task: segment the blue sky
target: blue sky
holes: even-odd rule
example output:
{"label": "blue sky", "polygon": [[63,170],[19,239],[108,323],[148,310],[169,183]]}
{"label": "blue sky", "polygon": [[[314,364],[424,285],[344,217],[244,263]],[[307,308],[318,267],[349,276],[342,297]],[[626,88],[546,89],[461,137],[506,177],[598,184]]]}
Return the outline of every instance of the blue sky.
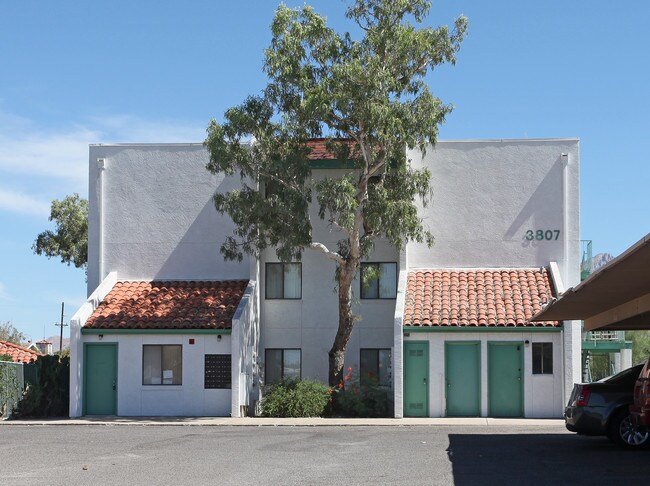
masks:
{"label": "blue sky", "polygon": [[[60,304],[66,302],[66,322],[85,298],[84,271],[32,254],[31,245],[37,234],[48,227],[49,201],[76,192],[87,198],[88,143],[203,141],[208,120],[221,117],[225,109],[262,90],[266,81],[261,69],[264,49],[270,42],[269,25],[278,2],[274,0],[204,1],[138,0],[36,2],[27,0],[2,2],[0,13],[0,323],[8,320],[34,340],[57,334]],[[581,138],[581,238],[594,240],[594,252],[618,254],[649,232],[648,190],[650,175],[646,146],[650,129],[650,55],[649,2],[641,0],[618,2],[591,0],[528,2],[517,0],[435,1],[427,23],[432,25],[449,24],[461,13],[469,17],[470,27],[456,66],[439,68],[428,78],[435,94],[456,107],[439,133],[442,139],[575,137]],[[309,1],[338,31],[352,28],[342,14],[349,0]],[[304,2],[286,1],[292,7]]]}

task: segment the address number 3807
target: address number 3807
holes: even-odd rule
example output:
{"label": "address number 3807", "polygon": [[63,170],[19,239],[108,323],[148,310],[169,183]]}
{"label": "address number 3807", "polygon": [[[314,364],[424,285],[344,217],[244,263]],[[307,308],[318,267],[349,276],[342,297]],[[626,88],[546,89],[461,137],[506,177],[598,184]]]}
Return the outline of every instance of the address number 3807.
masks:
{"label": "address number 3807", "polygon": [[527,230],[525,234],[525,239],[529,241],[535,240],[540,241],[544,240],[549,241],[554,240],[558,240],[560,234],[560,230],[554,229],[556,230],[547,229],[545,230],[541,229],[536,230]]}

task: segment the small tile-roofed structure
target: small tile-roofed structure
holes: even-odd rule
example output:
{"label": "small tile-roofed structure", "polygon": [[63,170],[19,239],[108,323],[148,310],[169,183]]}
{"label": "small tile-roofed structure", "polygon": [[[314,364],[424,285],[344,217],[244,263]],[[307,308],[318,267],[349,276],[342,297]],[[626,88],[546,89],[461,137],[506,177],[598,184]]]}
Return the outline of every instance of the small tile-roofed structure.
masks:
{"label": "small tile-roofed structure", "polygon": [[443,269],[410,271],[408,277],[403,326],[438,326],[442,327],[463,326],[490,327],[498,326],[507,327],[558,327],[559,321],[529,322],[530,318],[542,309],[543,305],[553,298],[553,290],[547,268],[509,269]]}
{"label": "small tile-roofed structure", "polygon": [[43,356],[43,354],[13,343],[5,341],[0,341],[0,355],[7,355],[11,357],[11,361],[19,363],[29,363],[36,360],[39,356]]}
{"label": "small tile-roofed structure", "polygon": [[[327,150],[326,146],[328,139],[326,138],[312,138],[307,142],[307,146],[311,149],[311,151],[308,156],[308,160],[335,160],[337,155]],[[332,141],[339,142],[346,141],[352,147],[352,141],[340,139],[335,139]]]}
{"label": "small tile-roofed structure", "polygon": [[113,288],[87,321],[84,328],[91,329],[220,329],[231,329],[232,319],[248,284],[247,280],[230,281],[129,281],[117,282]]}

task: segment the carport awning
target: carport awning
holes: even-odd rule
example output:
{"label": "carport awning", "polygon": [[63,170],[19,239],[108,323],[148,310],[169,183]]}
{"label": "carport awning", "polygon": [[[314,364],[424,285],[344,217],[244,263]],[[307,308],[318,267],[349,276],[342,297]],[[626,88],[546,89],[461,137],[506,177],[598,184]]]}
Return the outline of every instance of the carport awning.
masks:
{"label": "carport awning", "polygon": [[617,330],[650,329],[650,233],[633,246],[575,287],[569,289],[557,300],[552,302],[530,320],[536,321],[584,319],[586,331],[596,329]]}

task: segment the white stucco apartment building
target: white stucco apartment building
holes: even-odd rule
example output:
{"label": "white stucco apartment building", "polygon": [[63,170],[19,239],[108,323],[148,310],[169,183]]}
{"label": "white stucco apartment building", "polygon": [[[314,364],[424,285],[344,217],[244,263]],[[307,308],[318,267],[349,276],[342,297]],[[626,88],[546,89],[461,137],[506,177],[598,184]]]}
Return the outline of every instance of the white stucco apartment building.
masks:
{"label": "white stucco apartment building", "polygon": [[[239,415],[253,412],[262,382],[289,376],[327,380],[328,355],[338,324],[333,262],[308,249],[300,262],[279,262],[273,250],[240,262],[223,262],[218,246],[232,233],[233,223],[213,209],[212,194],[238,187],[238,178],[215,177],[204,170],[209,156],[201,144],[172,145],[95,145],[90,150],[88,302],[72,317],[70,416],[89,414],[142,415]],[[346,365],[361,373],[376,372],[391,394],[394,416],[560,416],[570,389],[580,375],[580,326],[578,321],[531,323],[527,321],[545,302],[579,281],[579,142],[574,139],[443,141],[423,154],[414,151],[407,154],[415,166],[426,164],[432,172],[433,202],[419,212],[437,240],[433,248],[409,243],[401,252],[380,240],[366,265],[379,265],[382,271],[377,285],[362,289],[358,278],[355,287],[355,312],[360,315],[346,353]],[[344,169],[328,156],[312,160],[313,179]],[[339,237],[324,224],[316,225],[313,239],[334,246]],[[316,208],[312,208],[312,221],[320,222]]]}

